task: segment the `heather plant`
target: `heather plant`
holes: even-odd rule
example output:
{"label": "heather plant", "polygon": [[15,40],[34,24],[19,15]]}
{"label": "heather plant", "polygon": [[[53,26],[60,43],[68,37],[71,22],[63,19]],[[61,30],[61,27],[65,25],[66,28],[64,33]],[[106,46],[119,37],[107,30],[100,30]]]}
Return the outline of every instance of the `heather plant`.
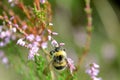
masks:
{"label": "heather plant", "polygon": [[[21,58],[19,63],[16,66],[15,62],[17,58],[13,59],[12,60],[12,56],[7,56],[9,57],[8,59],[3,51],[0,51],[0,57],[2,60],[2,62],[8,66],[13,67],[17,72],[23,76],[22,80],[81,80],[77,77],[79,76],[80,67],[84,59],[88,53],[90,49],[90,45],[92,32],[92,11],[90,5],[90,1],[92,0],[85,0],[85,10],[87,17],[86,16],[87,21],[87,25],[86,29],[87,33],[87,38],[85,46],[83,49],[83,54],[82,56],[78,56],[78,63],[77,61],[75,65],[74,61],[70,58],[68,57],[66,58],[67,66],[65,70],[61,71],[60,72],[54,69],[50,64],[53,58],[52,56],[51,58],[50,52],[53,48],[58,47],[64,47],[65,45],[65,43],[56,41],[56,37],[59,35],[55,30],[54,32],[54,27],[56,27],[52,22],[52,14],[51,5],[49,1],[47,0],[36,0],[32,1],[33,4],[29,6],[24,4],[24,1],[20,0],[8,0],[8,6],[12,7],[10,8],[6,7],[6,5],[2,4],[2,0],[0,5],[2,8],[3,10],[1,15],[0,13],[0,19],[2,23],[0,25],[0,47],[2,47],[1,49],[7,48],[7,51],[10,52],[14,53],[18,53],[18,58]],[[100,66],[92,62],[90,70],[86,71],[90,76],[91,80],[101,80],[101,78],[97,78],[96,76],[98,75],[99,71],[97,68]],[[17,14],[16,13],[14,9],[15,6],[20,12],[21,13]],[[21,53],[21,52],[23,49],[28,51],[23,51],[26,53]],[[19,14],[23,14],[21,15],[23,16],[19,15]],[[12,47],[11,49],[9,48]],[[10,62],[9,60],[10,58]]]}

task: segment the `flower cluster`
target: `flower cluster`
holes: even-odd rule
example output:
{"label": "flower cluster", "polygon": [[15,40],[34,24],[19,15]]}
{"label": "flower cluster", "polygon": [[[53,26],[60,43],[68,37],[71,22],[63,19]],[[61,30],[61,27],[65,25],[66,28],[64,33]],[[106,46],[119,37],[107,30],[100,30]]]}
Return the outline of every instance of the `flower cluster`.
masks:
{"label": "flower cluster", "polygon": [[7,27],[2,25],[0,27],[0,47],[4,47],[5,46],[9,43],[10,43],[11,40],[15,40],[16,38],[15,34],[14,33],[16,32],[16,28],[11,28],[6,30],[5,28]]}
{"label": "flower cluster", "polygon": [[[34,56],[37,55],[39,55],[38,52],[40,49],[44,49],[48,47],[48,42],[50,41],[52,45],[56,47],[57,45],[58,47],[58,44],[56,40],[51,36],[56,35],[59,33],[53,32],[52,31],[48,29],[47,32],[48,32],[48,36],[46,36],[42,34],[42,35],[28,34],[23,38],[21,38],[17,41],[17,45],[18,44],[25,47],[29,49],[29,53],[28,58],[30,60],[34,60]],[[63,43],[60,43],[60,45],[63,45]]]}
{"label": "flower cluster", "polygon": [[[11,39],[13,40],[18,39],[16,43],[17,44],[28,49],[29,49],[28,58],[28,60],[33,60],[35,59],[34,56],[38,56],[40,55],[39,50],[43,50],[44,52],[44,49],[48,48],[48,45],[49,43],[54,47],[64,46],[66,44],[64,43],[58,43],[57,40],[55,40],[53,36],[59,35],[57,34],[59,33],[52,31],[53,25],[52,21],[51,6],[47,0],[34,0],[34,8],[26,7],[22,1],[16,0],[8,0],[8,2],[12,5],[10,6],[14,6],[14,5],[24,12],[26,17],[25,20],[22,19],[13,12],[15,11],[10,10],[10,12],[6,12],[9,14],[6,14],[6,13],[0,16],[0,20],[1,18],[5,24],[2,24],[5,26],[0,26],[0,46],[4,46],[8,43],[9,43]],[[67,58],[68,66],[70,70],[71,74],[72,74],[75,69],[76,69],[74,65],[73,60],[69,58]],[[7,62],[7,58],[4,58],[3,61],[4,63]],[[9,19],[7,15],[11,16],[13,16]],[[44,5],[45,6],[40,6],[40,5]]]}
{"label": "flower cluster", "polygon": [[102,78],[99,78],[97,77],[99,72],[99,65],[95,64],[97,63],[94,63],[90,64],[90,66],[86,71],[87,74],[90,75],[91,79],[94,80],[102,80]]}

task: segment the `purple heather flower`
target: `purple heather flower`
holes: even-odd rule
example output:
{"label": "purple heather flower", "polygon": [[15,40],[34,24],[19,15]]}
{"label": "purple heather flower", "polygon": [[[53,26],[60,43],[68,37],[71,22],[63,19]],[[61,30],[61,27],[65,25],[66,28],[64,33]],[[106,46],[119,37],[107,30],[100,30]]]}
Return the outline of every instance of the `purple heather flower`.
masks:
{"label": "purple heather flower", "polygon": [[16,32],[16,28],[12,28],[12,32]]}
{"label": "purple heather flower", "polygon": [[34,60],[34,54],[30,52],[28,56],[28,60]]}
{"label": "purple heather flower", "polygon": [[24,30],[28,29],[27,28],[27,25],[23,25],[22,28]]}
{"label": "purple heather flower", "polygon": [[30,41],[33,41],[35,37],[33,34],[29,34],[31,35],[26,36],[26,39]]}
{"label": "purple heather flower", "polygon": [[102,80],[102,78],[93,77],[90,79],[95,80]]}
{"label": "purple heather flower", "polygon": [[93,63],[91,64],[90,65],[90,66],[86,71],[87,74],[90,75],[91,79],[94,80],[102,80],[102,79],[97,77],[99,72],[99,65],[95,64],[97,63]]}
{"label": "purple heather flower", "polygon": [[41,41],[41,38],[38,34],[35,39],[37,40],[35,41],[39,41],[37,42]]}
{"label": "purple heather flower", "polygon": [[10,3],[14,0],[8,0],[9,4]]}
{"label": "purple heather flower", "polygon": [[7,37],[4,39],[6,44],[10,42],[10,38],[8,37]]}
{"label": "purple heather flower", "polygon": [[48,38],[49,41],[53,38],[49,35]]}
{"label": "purple heather flower", "polygon": [[58,33],[56,32],[52,32],[52,35],[58,35]]}
{"label": "purple heather flower", "polygon": [[[13,16],[9,19],[12,20],[16,17]],[[13,0],[8,0],[11,1]]]}
{"label": "purple heather flower", "polygon": [[14,25],[17,29],[19,27],[18,24],[14,24]]}
{"label": "purple heather flower", "polygon": [[49,26],[53,26],[53,23],[49,23]]}
{"label": "purple heather flower", "polygon": [[3,57],[2,62],[4,64],[8,64],[8,58],[7,57]]}
{"label": "purple heather flower", "polygon": [[39,46],[39,43],[35,41],[32,43],[32,46]]}
{"label": "purple heather flower", "polygon": [[20,46],[25,46],[25,41],[22,40],[24,39],[19,39],[17,42],[17,44],[22,45]]}
{"label": "purple heather flower", "polygon": [[10,21],[8,21],[8,24],[11,25],[13,23]]}
{"label": "purple heather flower", "polygon": [[58,47],[58,44],[56,40],[52,40],[51,44],[55,47]]}
{"label": "purple heather flower", "polygon": [[74,61],[70,58],[67,58],[68,66],[70,70],[70,71],[72,75],[72,72],[76,69],[74,65]]}
{"label": "purple heather flower", "polygon": [[38,54],[37,53],[39,49],[39,48],[35,46],[36,47],[32,47],[29,52],[28,59],[29,60],[34,60],[34,56]]}
{"label": "purple heather flower", "polygon": [[11,36],[11,32],[8,30],[5,32],[7,37],[10,37]]}
{"label": "purple heather flower", "polygon": [[47,0],[40,0],[40,3],[44,4],[46,1]]}
{"label": "purple heather flower", "polygon": [[28,48],[32,48],[32,44],[28,44],[27,47]]}
{"label": "purple heather flower", "polygon": [[1,37],[2,39],[6,36],[6,32],[4,31],[2,31],[0,35],[0,39]]}
{"label": "purple heather flower", "polygon": [[58,45],[63,46],[65,45],[65,43],[61,43]]}
{"label": "purple heather flower", "polygon": [[50,35],[51,33],[53,32],[49,29],[47,30]]}
{"label": "purple heather flower", "polygon": [[43,49],[47,48],[48,43],[47,42],[43,42],[41,45],[41,46]]}
{"label": "purple heather flower", "polygon": [[0,43],[0,47],[4,47],[6,45],[2,40]]}
{"label": "purple heather flower", "polygon": [[31,48],[31,50],[33,53],[37,53],[39,49],[37,46],[35,46]]}

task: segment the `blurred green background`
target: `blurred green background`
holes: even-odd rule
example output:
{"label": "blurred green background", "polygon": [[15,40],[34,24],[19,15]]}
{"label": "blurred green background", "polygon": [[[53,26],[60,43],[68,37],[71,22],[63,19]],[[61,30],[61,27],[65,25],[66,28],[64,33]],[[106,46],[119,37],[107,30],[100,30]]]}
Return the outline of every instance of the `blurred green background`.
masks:
{"label": "blurred green background", "polygon": [[[84,75],[86,67],[89,63],[94,62],[95,62],[100,65],[100,75],[98,75],[104,79],[102,80],[120,80],[120,75],[119,77],[120,71],[120,22],[120,5],[117,0],[91,0],[92,13],[93,19],[93,27],[92,38],[91,47],[90,51],[83,62],[82,65],[83,70],[81,72],[84,74],[80,74],[80,80],[86,80],[83,75]],[[69,57],[71,57],[77,64],[78,57],[76,56],[81,55],[82,55],[82,51],[81,51],[85,44],[86,40],[86,29],[87,21],[86,14],[84,10],[85,6],[85,4],[84,0],[49,0],[52,6],[53,13],[53,17],[54,31],[58,32],[60,34],[54,38],[59,42],[63,42],[66,44],[65,47]],[[30,64],[26,65],[27,57],[27,50],[19,46],[15,45],[17,41],[13,41],[5,47],[0,49],[4,51],[6,56],[8,57],[10,65],[8,67],[0,61],[0,80],[27,80],[23,77],[27,76],[28,77],[30,76],[31,78],[35,76],[30,74],[34,73],[35,72],[30,72],[27,65],[31,66]],[[10,6],[7,1],[8,0],[0,0],[0,4],[5,4],[7,8],[8,7],[13,8],[17,14],[24,18],[24,16],[20,14],[19,10],[15,7],[10,7]],[[32,4],[32,0],[23,0],[25,4],[30,6]],[[0,10],[0,14],[1,14],[3,10],[1,7]],[[24,71],[26,75],[21,75]],[[29,71],[29,74],[27,74],[27,71]]]}

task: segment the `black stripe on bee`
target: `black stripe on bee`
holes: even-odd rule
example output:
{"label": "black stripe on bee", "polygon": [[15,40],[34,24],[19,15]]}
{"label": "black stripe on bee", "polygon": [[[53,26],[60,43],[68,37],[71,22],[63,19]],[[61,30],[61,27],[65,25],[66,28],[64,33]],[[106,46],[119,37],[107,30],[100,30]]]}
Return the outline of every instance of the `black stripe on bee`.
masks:
{"label": "black stripe on bee", "polygon": [[59,66],[55,67],[54,65],[55,69],[60,70],[64,69],[66,66]]}

